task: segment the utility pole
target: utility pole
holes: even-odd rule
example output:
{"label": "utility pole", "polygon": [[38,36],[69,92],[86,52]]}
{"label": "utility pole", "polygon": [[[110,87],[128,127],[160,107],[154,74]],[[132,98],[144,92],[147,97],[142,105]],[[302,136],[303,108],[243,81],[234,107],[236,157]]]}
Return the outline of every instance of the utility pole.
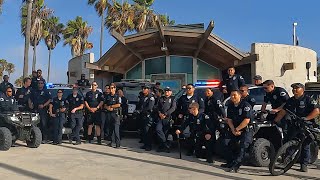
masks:
{"label": "utility pole", "polygon": [[299,23],[295,22],[293,24],[293,46],[297,46],[297,40],[296,31],[296,27],[298,24]]}
{"label": "utility pole", "polygon": [[29,73],[28,72],[28,67],[29,63],[28,58],[29,53],[30,39],[31,21],[31,16],[33,0],[27,0],[27,20],[25,36],[25,40],[24,57],[24,62],[23,73],[23,77],[27,77]]}

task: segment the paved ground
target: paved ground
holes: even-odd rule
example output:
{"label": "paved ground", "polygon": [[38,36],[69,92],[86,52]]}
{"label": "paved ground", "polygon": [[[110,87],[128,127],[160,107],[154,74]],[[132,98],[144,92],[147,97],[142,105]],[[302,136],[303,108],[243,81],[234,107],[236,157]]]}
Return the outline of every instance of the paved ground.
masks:
{"label": "paved ground", "polygon": [[222,163],[217,161],[213,165],[209,165],[203,161],[195,158],[183,156],[182,160],[178,159],[178,152],[168,153],[156,153],[154,150],[149,153],[138,149],[139,145],[136,139],[124,139],[121,143],[125,146],[121,149],[115,149],[110,147],[91,144],[84,144],[76,146],[66,143],[60,146],[49,145],[42,145],[37,149],[33,149],[27,148],[22,142],[19,147],[14,147],[6,152],[0,152],[0,175],[1,179],[93,179],[111,179],[109,180],[132,179],[162,180],[181,179],[185,180],[192,179],[235,179],[239,180],[258,179],[320,179],[320,170],[316,169],[312,166],[308,173],[297,172],[298,166],[288,172],[286,175],[277,177],[270,177],[267,168],[246,167],[242,167],[239,173],[235,174],[226,172],[218,166]]}

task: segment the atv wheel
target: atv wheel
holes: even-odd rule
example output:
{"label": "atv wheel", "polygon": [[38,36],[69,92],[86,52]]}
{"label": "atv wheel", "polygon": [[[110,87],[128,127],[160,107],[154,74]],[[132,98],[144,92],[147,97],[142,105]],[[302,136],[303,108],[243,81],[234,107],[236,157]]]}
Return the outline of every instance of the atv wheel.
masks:
{"label": "atv wheel", "polygon": [[313,164],[318,158],[319,147],[317,143],[318,142],[313,141],[310,146],[310,154],[311,156],[310,160],[310,164]]}
{"label": "atv wheel", "polygon": [[275,151],[275,150],[272,144],[269,140],[262,138],[258,138],[253,144],[251,152],[251,163],[256,166],[259,167],[267,167],[270,163],[270,158],[274,155]]}
{"label": "atv wheel", "polygon": [[5,151],[9,150],[12,144],[12,135],[9,129],[5,127],[1,127],[0,130],[0,150]]}
{"label": "atv wheel", "polygon": [[29,130],[31,131],[30,134],[30,140],[27,140],[26,142],[28,147],[32,148],[36,148],[39,147],[42,141],[42,134],[39,128],[34,126]]}

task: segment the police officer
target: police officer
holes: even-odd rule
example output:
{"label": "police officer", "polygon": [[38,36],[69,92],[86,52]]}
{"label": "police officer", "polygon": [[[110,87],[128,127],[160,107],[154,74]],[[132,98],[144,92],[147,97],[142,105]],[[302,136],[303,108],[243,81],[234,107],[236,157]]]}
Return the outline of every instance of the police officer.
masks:
{"label": "police officer", "polygon": [[168,144],[167,143],[166,134],[170,127],[171,115],[176,109],[176,102],[174,98],[173,96],[172,98],[172,91],[169,86],[164,89],[164,96],[160,97],[158,102],[157,113],[157,117],[158,121],[156,127],[156,132],[161,144],[160,145],[157,151],[159,152],[163,151],[170,152],[170,148]]}
{"label": "police officer", "polygon": [[107,115],[110,128],[110,135],[112,136],[111,141],[108,145],[108,146],[112,147],[112,143],[115,142],[116,146],[116,148],[120,148],[120,134],[119,130],[120,126],[120,109],[121,105],[120,102],[120,98],[116,93],[116,87],[113,83],[111,86],[110,84],[110,94],[105,97],[104,102],[104,108],[107,112]]}
{"label": "police officer", "polygon": [[142,141],[144,144],[141,148],[141,149],[145,149],[147,151],[151,151],[152,147],[152,135],[151,128],[154,122],[153,117],[152,119],[152,114],[155,102],[155,98],[153,96],[150,91],[150,87],[148,86],[144,86],[142,91],[142,95],[139,100],[139,103],[140,107],[138,107],[138,111],[140,112],[140,116],[142,121]]}
{"label": "police officer", "polygon": [[250,96],[248,90],[249,92],[249,87],[246,85],[242,85],[239,90],[241,94],[242,99],[248,102],[251,106],[253,108],[256,103],[256,101],[254,97]]}
{"label": "police officer", "polygon": [[183,120],[181,121],[185,121],[184,120],[189,113],[188,109],[190,104],[194,102],[197,102],[199,105],[199,112],[202,113],[204,112],[204,109],[205,107],[203,98],[200,97],[194,94],[194,91],[195,89],[193,84],[188,84],[186,88],[187,89],[186,94],[181,96],[178,100],[177,105],[178,118]]}
{"label": "police officer", "polygon": [[94,81],[92,84],[92,90],[86,93],[85,102],[85,106],[87,110],[86,113],[87,117],[88,131],[88,136],[86,142],[87,143],[92,143],[93,137],[91,134],[92,134],[92,129],[94,124],[95,126],[96,134],[97,136],[98,144],[101,144],[101,136],[100,132],[101,120],[100,108],[102,107],[103,103],[103,98],[102,93],[97,90],[98,86],[97,82]]}
{"label": "police officer", "polygon": [[20,111],[25,111],[29,110],[28,105],[28,100],[30,96],[31,92],[31,86],[30,88],[31,83],[31,79],[27,77],[28,78],[24,78],[23,83],[25,84],[21,88],[17,90],[15,97],[18,102],[19,107]]}
{"label": "police officer", "polygon": [[15,99],[12,94],[13,94],[13,89],[11,87],[7,87],[4,93],[2,94],[0,94],[0,112],[11,112],[18,111],[18,108],[17,103]]}
{"label": "police officer", "polygon": [[[110,137],[111,139],[111,134],[109,133],[110,129],[110,122],[107,121],[111,118],[108,118],[107,115],[107,110],[103,108],[102,107],[101,114],[101,135],[106,141],[107,139],[111,140]],[[110,93],[110,85],[106,85],[104,89],[103,96],[104,100]]]}
{"label": "police officer", "polygon": [[194,102],[189,105],[189,110],[190,114],[186,120],[176,132],[176,134],[180,134],[188,125],[190,128],[191,134],[190,138],[187,139],[188,145],[188,151],[187,156],[189,156],[193,155],[194,150],[196,154],[196,157],[200,157],[201,150],[203,145],[204,144],[206,148],[206,154],[207,162],[209,163],[213,163],[212,156],[212,139],[214,135],[214,132],[211,132],[209,126],[210,122],[210,119],[208,115],[199,112],[199,104],[195,102]]}
{"label": "police officer", "polygon": [[120,98],[121,107],[122,113],[123,118],[126,118],[128,114],[128,106],[129,102],[128,100],[124,95],[123,91],[120,89],[118,89],[117,93]]}
{"label": "police officer", "polygon": [[67,111],[66,106],[66,101],[63,97],[63,90],[61,89],[60,88],[57,92],[57,97],[54,97],[51,102],[49,106],[49,114],[52,119],[53,123],[53,145],[57,145],[62,143],[62,129],[66,119],[66,113]]}
{"label": "police officer", "polygon": [[38,82],[37,89],[33,89],[31,92],[30,97],[28,101],[29,107],[33,112],[35,112],[39,113],[40,117],[40,125],[42,133],[43,138],[41,139],[43,140],[42,143],[44,144],[48,142],[49,125],[48,121],[48,117],[47,110],[52,98],[50,92],[45,89],[44,86],[44,82],[43,80],[39,80]]}
{"label": "police officer", "polygon": [[77,85],[83,87],[90,86],[89,80],[87,79],[85,79],[85,74],[81,74],[81,79],[79,80],[77,80]]}
{"label": "police officer", "polygon": [[[286,110],[290,110],[290,111],[295,113],[295,114],[303,119],[303,120],[315,123],[315,119],[319,114],[319,106],[318,106],[316,101],[311,99],[309,96],[304,94],[304,90],[305,88],[303,84],[299,83],[295,83],[291,85],[294,96],[289,99],[282,110],[280,111],[274,121],[277,123],[285,116],[286,112]],[[304,142],[302,146],[301,161],[300,160],[301,166],[300,171],[305,172],[309,171],[308,170],[307,166],[309,162],[310,158],[310,145],[312,141],[312,139],[311,138],[307,138]],[[296,137],[298,132],[299,132],[298,127],[297,127],[292,124],[290,124],[288,130],[289,135],[290,139]],[[295,121],[298,119],[294,119],[291,121]]]}
{"label": "police officer", "polygon": [[[46,85],[46,81],[45,80],[42,76],[42,71],[43,70],[39,69],[36,71],[37,75],[32,78],[31,88],[32,87],[34,89],[38,89],[38,82],[41,81],[45,84],[43,85]],[[44,89],[46,89],[46,86],[44,86]]]}
{"label": "police officer", "polygon": [[257,86],[263,86],[262,77],[259,75],[255,75],[253,79],[254,81],[254,85]]}
{"label": "police officer", "polygon": [[[3,77],[3,81],[0,85],[0,90],[2,93],[6,93],[5,92],[7,88],[7,87],[11,87],[9,88],[14,89],[13,86],[9,81],[9,76],[8,75],[4,75]],[[13,93],[14,95],[14,92]]]}
{"label": "police officer", "polygon": [[[230,96],[231,90],[238,89],[239,89],[240,86],[245,85],[245,81],[243,77],[241,75],[235,74],[235,67],[231,67],[229,68],[228,69],[228,75],[224,80],[221,84],[220,82],[220,88],[225,95],[225,97],[226,97]],[[222,89],[223,84],[224,85],[226,86],[226,89]]]}
{"label": "police officer", "polygon": [[73,140],[76,139],[76,143],[73,145],[77,145],[81,144],[81,142],[79,134],[81,129],[83,125],[83,111],[82,111],[84,107],[84,98],[78,93],[78,89],[75,85],[73,88],[72,94],[68,95],[67,99],[66,97],[66,102],[68,106],[68,113],[71,120],[71,125],[72,133],[71,133],[69,138],[69,142],[72,143]]}
{"label": "police officer", "polygon": [[232,103],[228,107],[227,116],[226,120],[230,129],[232,133],[231,136],[231,140],[229,146],[236,144],[240,141],[240,149],[236,156],[233,156],[232,149],[234,149],[229,147],[225,149],[226,154],[227,164],[223,164],[220,166],[230,168],[226,171],[231,172],[237,172],[244,158],[246,150],[247,150],[253,139],[253,129],[249,125],[253,117],[252,108],[248,102],[241,99],[241,93],[237,90],[233,90],[230,95]]}

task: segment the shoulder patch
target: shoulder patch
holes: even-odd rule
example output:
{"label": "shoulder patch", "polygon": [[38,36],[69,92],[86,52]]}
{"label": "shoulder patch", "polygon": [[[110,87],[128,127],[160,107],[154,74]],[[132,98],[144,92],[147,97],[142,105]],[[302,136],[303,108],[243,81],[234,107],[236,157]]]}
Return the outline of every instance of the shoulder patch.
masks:
{"label": "shoulder patch", "polygon": [[251,98],[251,102],[255,102],[255,99],[253,98]]}
{"label": "shoulder patch", "polygon": [[280,96],[286,96],[287,93],[285,92],[280,92]]}
{"label": "shoulder patch", "polygon": [[240,75],[239,78],[241,79],[245,79]]}
{"label": "shoulder patch", "polygon": [[248,112],[249,110],[250,112],[250,107],[246,106],[244,109],[244,111]]}
{"label": "shoulder patch", "polygon": [[4,101],[4,98],[0,98],[0,101]]}
{"label": "shoulder patch", "polygon": [[316,105],[317,103],[317,101],[316,100],[312,100],[311,103],[312,105]]}
{"label": "shoulder patch", "polygon": [[151,97],[150,98],[151,101],[155,101],[155,99],[153,96]]}
{"label": "shoulder patch", "polygon": [[210,117],[207,115],[205,115],[205,119],[209,119]]}

